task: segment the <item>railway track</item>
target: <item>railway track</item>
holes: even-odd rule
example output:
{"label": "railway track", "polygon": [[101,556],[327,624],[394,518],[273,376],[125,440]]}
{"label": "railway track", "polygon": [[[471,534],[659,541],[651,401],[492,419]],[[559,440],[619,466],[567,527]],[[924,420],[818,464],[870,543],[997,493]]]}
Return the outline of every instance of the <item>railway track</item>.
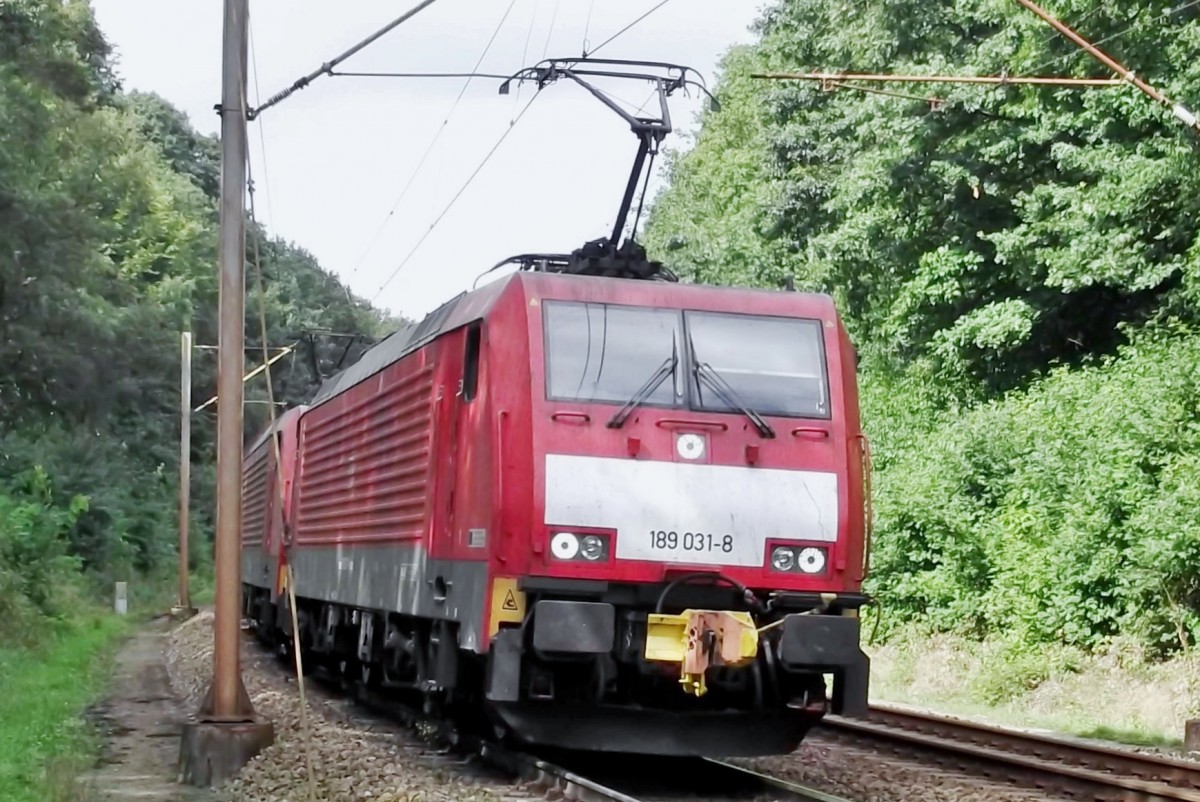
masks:
{"label": "railway track", "polygon": [[[850,802],[824,792],[719,760],[695,758],[658,758],[650,756],[596,753],[537,754],[508,746],[480,733],[480,728],[462,728],[458,722],[425,712],[404,701],[372,691],[318,669],[306,677],[326,694],[348,699],[377,716],[403,724],[415,732],[433,739],[467,760],[477,760],[540,791],[548,799],[576,800],[580,802],[789,802]],[[255,642],[250,647],[267,651]]]}
{"label": "railway track", "polygon": [[841,798],[722,761],[709,759],[638,759],[627,756],[588,757],[583,760],[589,764],[606,759],[615,765],[608,767],[576,767],[576,761],[552,762],[524,753],[504,753],[492,744],[482,750],[486,760],[519,776],[533,780],[549,797],[588,802],[744,802],[848,802]]}
{"label": "railway track", "polygon": [[354,699],[379,714],[401,720],[414,729],[437,732],[442,740],[464,756],[476,756],[492,767],[519,778],[545,792],[547,797],[584,802],[756,802],[849,802],[836,796],[720,760],[695,758],[663,758],[633,755],[560,753],[550,756],[516,749],[475,733],[459,730],[454,722],[430,716],[405,704],[379,700],[356,689]]}
{"label": "railway track", "polygon": [[874,748],[931,760],[965,770],[1068,795],[1072,798],[1102,800],[1106,802],[1200,802],[1200,764],[1061,738],[1013,730],[886,706],[872,706],[870,720],[851,720],[829,715],[821,725],[821,731],[868,743]]}

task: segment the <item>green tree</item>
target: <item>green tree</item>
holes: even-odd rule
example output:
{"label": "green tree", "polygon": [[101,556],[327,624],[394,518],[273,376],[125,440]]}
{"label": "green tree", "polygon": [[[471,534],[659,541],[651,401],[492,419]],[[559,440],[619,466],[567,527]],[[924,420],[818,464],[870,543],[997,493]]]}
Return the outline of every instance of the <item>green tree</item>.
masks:
{"label": "green tree", "polygon": [[[972,634],[1005,633],[1024,643],[1063,641],[1094,648],[1116,634],[1134,634],[1156,648],[1176,648],[1200,635],[1200,577],[1195,516],[1200,389],[1196,385],[1200,260],[1200,155],[1194,135],[1130,86],[1095,90],[928,85],[887,88],[889,94],[801,82],[766,82],[749,76],[766,71],[1103,75],[1091,59],[1008,0],[966,0],[950,3],[777,0],[762,14],[756,43],[727,53],[717,89],[721,110],[702,114],[693,149],[670,156],[667,185],[653,205],[645,237],[652,254],[694,281],[775,286],[791,274],[799,287],[832,293],[859,349],[864,422],[875,444],[876,545],[871,590],[881,595],[888,623],[912,622]],[[1196,107],[1200,82],[1200,10],[1157,0],[1064,0],[1052,9],[1164,90]]]}
{"label": "green tree", "polygon": [[[750,72],[770,69],[1026,75],[1048,62],[1051,73],[1097,75],[1097,66],[1018,7],[996,0],[927,5],[908,0],[879,4],[788,0],[767,10],[756,46],[730,55],[720,87],[724,110],[706,115],[694,149],[671,165],[671,184],[656,203],[647,239],[654,253],[693,276],[772,283],[784,272],[837,296],[869,369],[929,377],[961,398],[1019,385],[1049,366],[1112,351],[1121,340],[1119,324],[1145,322],[1185,288],[1194,294],[1200,185],[1194,140],[1169,114],[1128,87],[1111,90],[915,86],[908,92],[941,97],[939,104],[849,90],[828,91],[812,82],[768,83],[749,79]],[[1130,6],[1078,1],[1058,12],[1087,21],[1086,32],[1097,39],[1121,32],[1113,47],[1143,75],[1184,98],[1200,77],[1193,54],[1200,27],[1195,9],[1162,18],[1171,6],[1159,0],[1142,0]]]}
{"label": "green tree", "polygon": [[[191,329],[200,343],[216,342],[216,195],[220,181],[217,141],[194,131],[186,117],[157,95],[122,93],[109,58],[110,50],[83,0],[12,0],[0,4],[0,493],[13,504],[3,508],[10,544],[0,558],[0,574],[21,575],[27,560],[11,544],[52,529],[83,568],[100,576],[125,578],[133,571],[152,572],[172,566],[177,453],[179,331]],[[306,401],[324,376],[352,362],[391,322],[341,285],[307,253],[254,227],[252,240],[262,240],[267,289],[268,338],[272,344],[302,341],[301,357],[274,373],[276,396],[294,404]],[[206,532],[212,510],[211,465],[215,447],[212,418],[200,415],[192,431],[198,532]],[[215,390],[215,359],[196,359],[195,392],[201,399]],[[258,306],[253,294],[247,306],[247,343],[260,342]],[[23,494],[28,476],[42,476],[55,493]],[[246,417],[249,431],[265,422],[258,406]],[[330,331],[353,335],[339,342],[319,333]],[[252,399],[266,395],[259,383],[247,389]],[[248,352],[248,368],[261,358]]]}

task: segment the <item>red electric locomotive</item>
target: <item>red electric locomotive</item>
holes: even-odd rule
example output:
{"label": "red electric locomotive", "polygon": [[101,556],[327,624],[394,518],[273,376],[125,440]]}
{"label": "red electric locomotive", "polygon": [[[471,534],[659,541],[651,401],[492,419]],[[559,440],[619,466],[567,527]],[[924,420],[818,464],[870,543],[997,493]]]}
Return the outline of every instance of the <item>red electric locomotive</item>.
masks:
{"label": "red electric locomotive", "polygon": [[[580,749],[669,754],[756,755],[791,751],[824,713],[866,714],[868,662],[858,643],[867,533],[866,446],[859,420],[853,349],[828,296],[679,284],[630,243],[615,250],[615,234],[567,257],[519,256],[522,270],[448,302],[414,327],[395,333],[324,385],[308,407],[285,414],[276,427],[281,464],[274,465],[270,432],[247,452],[244,569],[246,611],[263,634],[291,642],[291,616],[282,584],[290,564],[304,656],[371,685],[423,693],[429,701],[484,709],[494,726],[522,742]],[[257,501],[281,481],[283,506]]]}

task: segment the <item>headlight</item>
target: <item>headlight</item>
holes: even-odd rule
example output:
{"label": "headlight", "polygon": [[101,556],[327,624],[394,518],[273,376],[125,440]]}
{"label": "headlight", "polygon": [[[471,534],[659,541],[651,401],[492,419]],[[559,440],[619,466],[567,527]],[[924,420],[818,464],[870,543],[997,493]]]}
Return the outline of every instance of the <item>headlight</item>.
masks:
{"label": "headlight", "polygon": [[581,539],[580,554],[585,560],[592,561],[600,560],[604,556],[605,546],[604,540],[600,536],[594,535],[586,535]]}
{"label": "headlight", "polygon": [[607,561],[610,551],[608,536],[600,534],[579,534],[561,531],[553,534],[550,539],[550,551],[553,558],[558,561],[595,562]]}
{"label": "headlight", "polygon": [[771,565],[774,570],[781,571],[791,571],[795,564],[795,553],[790,547],[776,547],[772,550],[771,557]]}
{"label": "headlight", "polygon": [[575,534],[567,532],[559,532],[552,535],[550,546],[552,555],[559,560],[571,560],[575,558],[579,552],[580,548],[579,538]]}
{"label": "headlight", "polygon": [[772,570],[780,572],[813,575],[823,574],[826,568],[828,552],[826,548],[815,546],[791,545],[777,545],[771,547],[769,555],[769,565]]}
{"label": "headlight", "polygon": [[815,547],[807,547],[800,550],[797,556],[797,566],[800,571],[807,574],[817,574],[823,572],[826,562],[826,555],[825,550]]}

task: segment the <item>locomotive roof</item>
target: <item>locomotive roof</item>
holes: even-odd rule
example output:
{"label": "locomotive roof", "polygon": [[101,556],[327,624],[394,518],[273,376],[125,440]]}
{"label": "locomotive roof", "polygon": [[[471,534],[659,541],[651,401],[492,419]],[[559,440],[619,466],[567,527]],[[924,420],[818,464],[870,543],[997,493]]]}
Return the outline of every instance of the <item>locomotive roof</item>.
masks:
{"label": "locomotive roof", "polygon": [[474,291],[461,293],[428,314],[420,323],[404,326],[365,352],[358,362],[329,378],[321,386],[308,406],[315,406],[331,399],[421,347],[438,336],[485,317],[497,300],[511,284],[519,284],[535,296],[559,287],[582,286],[579,282],[604,282],[613,287],[668,290],[687,299],[718,293],[726,297],[739,295],[743,298],[788,297],[795,299],[805,298],[833,312],[832,300],[828,295],[790,292],[768,289],[720,287],[703,285],[611,278],[585,277],[532,272],[515,272]]}

